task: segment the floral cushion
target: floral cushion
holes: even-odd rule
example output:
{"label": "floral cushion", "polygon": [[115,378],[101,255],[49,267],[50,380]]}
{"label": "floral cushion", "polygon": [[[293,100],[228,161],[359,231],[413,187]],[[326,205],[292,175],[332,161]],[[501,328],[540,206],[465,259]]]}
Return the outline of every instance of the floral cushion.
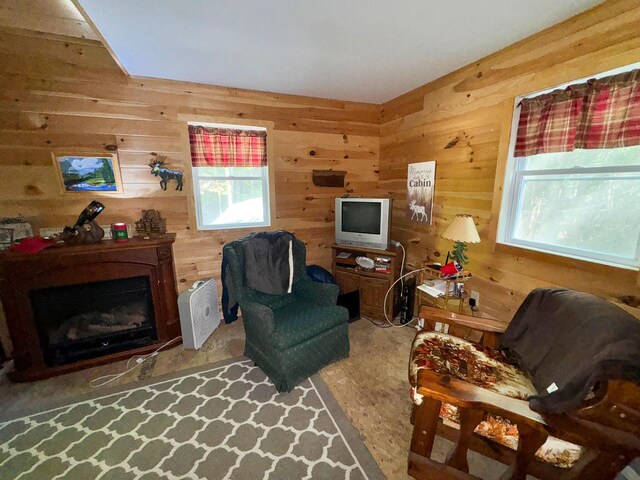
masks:
{"label": "floral cushion", "polygon": [[[409,369],[409,377],[412,387],[410,392],[413,402],[417,405],[422,404],[423,396],[417,393],[417,377],[420,369],[426,368],[442,375],[447,375],[512,398],[524,400],[537,392],[525,374],[509,361],[501,351],[442,333],[422,331],[417,334],[413,344]],[[580,446],[549,436],[546,442],[536,453],[537,458],[562,468],[571,468],[585,450]],[[514,450],[517,450],[518,440],[517,426],[508,420],[497,415],[487,414],[485,419],[476,427],[474,432]],[[439,415],[445,421],[459,424],[459,415],[457,406],[443,403]]]}
{"label": "floral cushion", "polygon": [[[564,468],[571,468],[581,456],[584,452],[584,448],[578,445],[570,443],[552,436],[548,436],[546,442],[540,447],[536,453],[536,457],[540,460],[550,463],[557,467]],[[486,418],[475,428],[474,432],[514,450],[517,450],[519,438],[517,426],[507,419],[496,415],[488,414]]]}
{"label": "floral cushion", "polygon": [[425,368],[440,374],[450,376],[509,397],[525,400],[530,396],[537,394],[535,389],[528,378],[516,367],[508,363],[506,358],[501,351],[493,349],[446,334],[435,332],[423,332],[417,334],[413,344],[410,367],[410,383],[415,386],[417,381],[417,374],[420,369]]}

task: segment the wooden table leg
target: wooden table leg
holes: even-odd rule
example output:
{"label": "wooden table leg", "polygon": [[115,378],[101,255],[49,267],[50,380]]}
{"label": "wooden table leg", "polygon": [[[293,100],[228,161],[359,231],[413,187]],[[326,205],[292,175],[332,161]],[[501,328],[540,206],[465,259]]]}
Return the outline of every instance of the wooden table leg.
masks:
{"label": "wooden table leg", "polygon": [[410,449],[414,453],[429,458],[432,450],[437,429],[441,402],[432,398],[425,396],[423,402],[417,408]]}
{"label": "wooden table leg", "polygon": [[514,462],[506,472],[501,476],[500,480],[526,480],[528,465],[535,459],[535,455],[540,446],[542,446],[546,440],[548,434],[524,424],[518,424],[519,440],[516,457]]}
{"label": "wooden table leg", "polygon": [[447,456],[445,464],[468,474],[469,470],[467,458],[467,454],[469,447],[469,442],[477,425],[482,421],[483,415],[483,411],[481,410],[459,407],[460,423],[460,428],[458,432],[458,436],[454,446]]}

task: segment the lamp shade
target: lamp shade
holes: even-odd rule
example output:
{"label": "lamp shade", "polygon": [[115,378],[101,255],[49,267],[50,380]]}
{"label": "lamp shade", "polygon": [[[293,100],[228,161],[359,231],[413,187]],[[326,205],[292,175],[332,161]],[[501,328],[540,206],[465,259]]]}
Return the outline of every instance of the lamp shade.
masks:
{"label": "lamp shade", "polygon": [[447,228],[442,235],[442,237],[453,241],[457,241],[465,243],[480,243],[480,238],[472,217],[471,215],[465,214],[458,214]]}

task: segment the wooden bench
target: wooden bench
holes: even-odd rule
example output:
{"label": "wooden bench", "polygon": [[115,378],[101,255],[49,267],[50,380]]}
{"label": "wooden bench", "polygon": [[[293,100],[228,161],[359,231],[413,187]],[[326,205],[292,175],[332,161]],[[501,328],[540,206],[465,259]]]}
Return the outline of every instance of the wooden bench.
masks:
{"label": "wooden bench", "polygon": [[[438,366],[431,351],[421,357],[416,353],[417,343],[427,338],[437,342],[447,342],[445,336],[424,333],[434,331],[436,325],[445,324],[449,326],[449,334],[464,340],[452,340],[455,351],[464,341],[476,349],[470,353],[482,355],[485,350],[490,357],[499,353],[495,349],[506,326],[498,321],[458,314],[431,307],[422,307],[419,316],[425,320],[424,329],[417,334],[412,350],[409,373],[415,403],[411,421],[414,425],[408,461],[408,474],[417,479],[477,479],[468,473],[467,453],[470,449],[509,465],[509,469],[501,478],[524,480],[528,473],[542,479],[556,479],[604,480],[611,479],[635,457],[640,454],[640,387],[631,381],[612,380],[598,384],[589,400],[585,400],[579,409],[559,414],[538,413],[530,409],[528,400],[510,397],[475,384],[458,371],[449,372],[446,365]],[[549,435],[584,447],[582,454],[570,468],[564,469],[535,459],[536,452],[546,441]],[[497,416],[517,426],[519,440],[516,451],[474,433],[478,426],[488,415]],[[444,464],[430,459],[436,433],[455,442]],[[440,418],[443,403],[456,407],[459,415],[459,429]],[[424,365],[420,368],[413,364],[419,356]],[[477,342],[469,342],[463,339],[474,337]]]}

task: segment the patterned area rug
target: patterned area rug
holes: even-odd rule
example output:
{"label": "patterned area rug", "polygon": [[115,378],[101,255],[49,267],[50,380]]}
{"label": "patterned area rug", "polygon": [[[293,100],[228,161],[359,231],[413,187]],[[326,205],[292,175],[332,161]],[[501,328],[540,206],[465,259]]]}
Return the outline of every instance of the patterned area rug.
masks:
{"label": "patterned area rug", "polygon": [[245,359],[235,360],[152,380],[90,397],[44,412],[0,422],[0,479],[32,480],[55,479],[101,480],[212,479],[315,479],[377,480],[385,478],[319,375],[307,380],[287,394],[279,394],[261,370]]}

